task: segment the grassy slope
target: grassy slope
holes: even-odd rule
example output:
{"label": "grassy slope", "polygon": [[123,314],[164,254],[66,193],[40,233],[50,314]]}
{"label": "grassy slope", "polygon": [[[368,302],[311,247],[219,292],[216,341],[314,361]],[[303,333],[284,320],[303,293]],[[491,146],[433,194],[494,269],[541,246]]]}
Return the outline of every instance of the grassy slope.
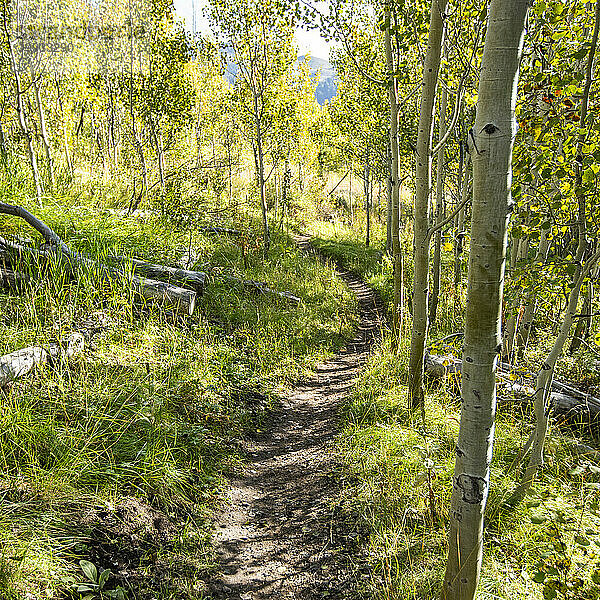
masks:
{"label": "grassy slope", "polygon": [[[282,235],[276,235],[267,263],[259,250],[250,250],[246,270],[234,238],[201,236],[156,218],[142,221],[113,216],[84,197],[64,198],[41,210],[29,205],[75,248],[95,256],[116,252],[167,264],[176,262],[184,250],[194,249],[197,266],[222,267],[224,272],[269,282],[274,289],[289,290],[303,299],[300,307],[213,281],[191,318],[176,317],[166,306],[133,304],[129,287],[100,284],[92,271],[73,282],[68,282],[59,270],[29,286],[22,295],[0,290],[0,352],[5,353],[34,343],[43,345],[95,319],[106,323],[81,358],[40,370],[3,390],[0,417],[0,542],[0,598],[59,598],[74,583],[83,583],[86,579],[77,562],[82,558],[119,574],[110,578],[105,588],[116,597],[118,585],[133,584],[137,598],[202,598],[197,574],[212,563],[205,525],[206,509],[217,496],[221,475],[243,460],[236,440],[258,429],[276,400],[275,392],[290,385],[340,345],[355,323],[355,302],[331,269],[302,254]],[[7,218],[0,218],[2,232],[32,235],[27,226]]]}
{"label": "grassy slope", "polygon": [[[428,600],[437,596],[445,565],[447,543],[445,531],[460,410],[456,394],[458,382],[448,381],[443,385],[431,381],[428,395],[426,427],[407,411],[406,391],[410,328],[408,324],[398,356],[391,355],[387,340],[372,357],[347,406],[344,431],[340,436],[340,446],[345,456],[352,485],[347,491],[347,509],[360,515],[368,533],[363,541],[370,549],[376,576],[373,580],[371,593],[375,598]],[[527,439],[533,423],[529,405],[506,403],[499,407],[487,522],[484,568],[479,598],[545,598],[600,598],[600,588],[592,583],[592,573],[598,566],[600,519],[599,470],[580,459],[573,447],[579,440],[566,428],[552,427],[547,446],[547,463],[528,501],[515,509],[505,506],[518,477],[514,467],[521,447]],[[337,221],[316,221],[308,226],[317,237],[316,245],[333,258],[362,275],[388,302],[391,296],[391,267],[386,257],[380,260],[383,244],[381,233],[371,249],[364,249],[360,228]],[[451,283],[445,280],[437,326],[431,336],[435,340],[461,329],[464,288],[455,296]],[[587,358],[563,358],[559,369],[566,374],[590,378],[590,370],[581,366]],[[538,345],[525,359],[533,369],[545,350]],[[550,331],[539,336],[542,346],[553,338]],[[451,253],[444,253],[444,260],[451,273]],[[544,572],[546,588],[532,578],[541,579]],[[453,350],[460,357],[460,347]]]}

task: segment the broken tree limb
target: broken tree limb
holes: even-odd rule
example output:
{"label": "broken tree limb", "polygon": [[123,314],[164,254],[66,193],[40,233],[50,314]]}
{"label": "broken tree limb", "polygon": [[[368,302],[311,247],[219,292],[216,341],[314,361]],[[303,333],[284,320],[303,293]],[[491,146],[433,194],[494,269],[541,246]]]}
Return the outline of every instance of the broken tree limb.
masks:
{"label": "broken tree limb", "polygon": [[19,217],[23,219],[31,226],[39,232],[44,238],[47,243],[58,247],[61,251],[67,255],[72,254],[68,247],[54,231],[31,213],[22,207],[6,204],[0,202],[0,214],[5,214]]}
{"label": "broken tree limb", "polygon": [[131,263],[134,270],[145,274],[155,279],[165,279],[169,282],[173,282],[185,285],[190,285],[201,296],[205,288],[207,277],[206,273],[198,271],[193,271],[154,264],[145,262],[138,259],[119,256],[111,256],[110,258],[122,263]]}
{"label": "broken tree limb", "polygon": [[148,300],[167,302],[175,307],[178,312],[183,312],[191,315],[195,309],[196,292],[166,283],[133,275],[129,277],[121,271],[99,263],[70,249],[52,229],[36,217],[21,207],[0,203],[0,214],[6,214],[19,217],[23,219],[43,236],[50,249],[36,250],[9,243],[5,240],[1,240],[3,249],[10,251],[16,249],[20,253],[27,252],[39,256],[55,256],[60,260],[67,260],[71,265],[77,263],[99,271],[102,279],[110,281],[124,281],[130,278],[132,288],[144,298]]}
{"label": "broken tree limb", "polygon": [[[600,399],[595,397],[561,381],[553,380],[552,385],[552,391],[549,396],[548,403],[552,410],[565,416],[568,421],[578,423],[584,422],[593,423],[600,421]],[[450,355],[437,355],[425,354],[425,371],[431,378],[442,378],[446,375],[461,372],[462,360]],[[518,396],[531,398],[535,393],[534,387],[513,381],[507,375],[514,367],[505,363],[500,363],[499,368],[503,370],[497,372],[498,384],[502,386],[504,390]],[[519,374],[524,378],[535,381],[535,377],[530,373]],[[503,397],[499,397],[500,402]]]}
{"label": "broken tree limb", "polygon": [[4,386],[14,380],[27,374],[37,365],[72,357],[82,352],[85,344],[83,334],[75,332],[71,334],[61,343],[52,343],[46,348],[39,346],[25,348],[0,357],[0,387]]}
{"label": "broken tree limb", "polygon": [[19,288],[26,284],[30,281],[30,277],[27,274],[16,272],[10,269],[0,267],[0,287]]}

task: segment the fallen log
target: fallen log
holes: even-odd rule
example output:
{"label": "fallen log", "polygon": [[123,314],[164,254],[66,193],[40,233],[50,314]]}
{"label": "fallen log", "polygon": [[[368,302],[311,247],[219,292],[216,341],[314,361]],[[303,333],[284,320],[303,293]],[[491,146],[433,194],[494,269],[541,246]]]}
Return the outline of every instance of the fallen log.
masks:
{"label": "fallen log", "polygon": [[120,256],[111,256],[110,258],[123,264],[130,263],[134,270],[145,274],[155,279],[167,279],[168,282],[175,282],[179,284],[190,285],[199,295],[203,294],[207,279],[206,273],[198,271],[193,271],[149,263],[137,259]]}
{"label": "fallen log", "polygon": [[587,445],[583,444],[576,444],[573,449],[579,456],[589,460],[593,460],[600,463],[600,452],[593,448]]}
{"label": "fallen log", "polygon": [[[70,249],[54,231],[36,217],[23,208],[0,203],[0,213],[21,217],[42,235],[49,247],[41,250],[37,250],[21,246],[0,238],[0,243],[3,249],[9,252],[14,251],[21,257],[28,253],[40,257],[54,257],[58,260],[66,263],[67,268],[72,268],[73,264],[80,264],[99,271],[102,279],[110,281],[127,281],[128,276],[121,271],[96,262],[93,260]],[[133,289],[145,299],[172,304],[178,312],[193,314],[196,300],[196,292],[181,287],[158,281],[133,275],[129,278]]]}
{"label": "fallen log", "polygon": [[30,279],[29,275],[22,273],[16,272],[8,268],[0,267],[0,286],[8,288],[20,288],[24,285],[28,283]]}
{"label": "fallen log", "polygon": [[0,387],[4,386],[16,379],[30,372],[35,366],[46,363],[52,363],[53,361],[66,359],[82,352],[85,344],[84,337],[81,333],[72,333],[61,343],[52,343],[46,348],[39,346],[25,348],[0,357]]}
{"label": "fallen log", "polygon": [[[548,401],[550,406],[554,411],[564,415],[571,422],[595,422],[600,421],[600,399],[586,393],[560,381],[553,381],[552,388]],[[437,379],[461,371],[462,360],[450,355],[432,355],[427,353],[425,357],[425,371],[429,376]],[[514,395],[524,397],[530,397],[536,392],[533,387],[511,380],[506,371],[502,370],[497,373],[499,385]],[[529,372],[521,374],[524,379],[536,380]],[[513,366],[501,363],[500,368],[514,370]],[[499,401],[508,399],[503,395],[499,396]]]}
{"label": "fallen log", "polygon": [[460,372],[462,367],[462,363],[461,360],[450,355],[433,355],[426,352],[424,360],[425,371],[428,375],[434,378],[442,378],[449,374]]}
{"label": "fallen log", "polygon": [[558,392],[551,392],[549,399],[549,405],[554,411],[565,415],[570,422],[581,423],[594,423],[600,419],[600,400],[591,396],[586,399],[582,399]]}

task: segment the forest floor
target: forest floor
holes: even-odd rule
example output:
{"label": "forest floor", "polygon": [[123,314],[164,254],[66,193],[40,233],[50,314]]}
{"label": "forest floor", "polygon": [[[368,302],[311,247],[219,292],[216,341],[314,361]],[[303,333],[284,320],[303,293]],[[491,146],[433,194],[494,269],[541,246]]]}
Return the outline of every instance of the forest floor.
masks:
{"label": "forest floor", "polygon": [[[215,516],[216,531],[214,538],[220,566],[208,586],[214,598],[249,600],[280,598],[308,599],[337,598],[348,600],[356,596],[361,586],[361,579],[370,580],[369,566],[358,541],[357,521],[339,511],[341,457],[336,447],[336,436],[339,432],[340,410],[385,323],[383,307],[371,290],[349,271],[338,267],[339,274],[359,301],[360,324],[353,338],[333,359],[319,366],[313,375],[284,397],[267,431],[244,443],[249,462],[243,472],[230,480],[223,506]],[[306,251],[312,251],[308,237],[298,237],[296,241]]]}

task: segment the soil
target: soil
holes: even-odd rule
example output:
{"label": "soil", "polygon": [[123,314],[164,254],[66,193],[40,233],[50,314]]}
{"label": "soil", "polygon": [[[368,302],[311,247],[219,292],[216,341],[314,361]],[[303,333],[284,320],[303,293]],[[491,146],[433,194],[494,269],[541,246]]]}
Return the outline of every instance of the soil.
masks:
{"label": "soil", "polygon": [[[213,600],[318,599],[351,599],[359,596],[361,589],[371,577],[366,557],[361,554],[357,521],[340,508],[342,465],[336,450],[335,439],[339,431],[340,411],[351,390],[352,384],[385,322],[383,308],[370,289],[355,276],[340,267],[338,271],[359,301],[360,324],[353,339],[330,361],[318,367],[315,374],[284,398],[267,433],[245,443],[249,463],[244,471],[230,481],[224,505],[215,516],[214,542],[218,560],[217,571],[207,585]],[[308,237],[295,239],[304,250],[311,251]]]}

